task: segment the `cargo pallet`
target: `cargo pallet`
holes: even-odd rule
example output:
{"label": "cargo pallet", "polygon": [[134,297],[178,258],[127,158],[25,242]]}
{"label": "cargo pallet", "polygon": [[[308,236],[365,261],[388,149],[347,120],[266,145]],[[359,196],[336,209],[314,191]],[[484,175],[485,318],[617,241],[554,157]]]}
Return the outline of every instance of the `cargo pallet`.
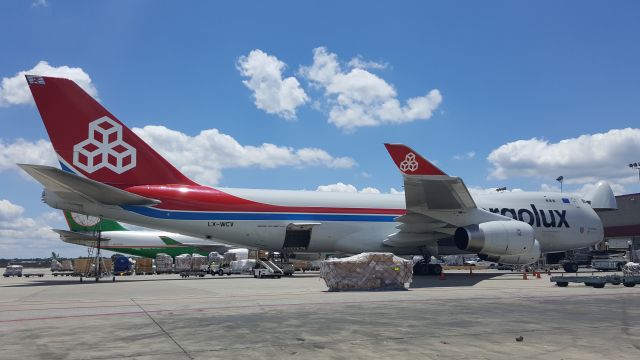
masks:
{"label": "cargo pallet", "polygon": [[72,271],[54,271],[56,272],[52,272],[52,274],[54,277],[61,276],[79,276],[79,274],[75,273]]}
{"label": "cargo pallet", "polygon": [[209,273],[205,271],[184,271],[179,273],[181,277],[186,278],[193,276],[196,277],[204,277],[204,276]]}
{"label": "cargo pallet", "polygon": [[45,275],[42,273],[24,273],[21,275],[27,278],[32,277],[42,277]]}
{"label": "cargo pallet", "polygon": [[633,287],[637,284],[640,284],[640,276],[626,275],[613,275],[599,276],[591,274],[583,276],[579,275],[571,276],[552,276],[550,279],[551,282],[555,282],[558,287],[567,287],[569,283],[583,283],[587,286],[591,286],[595,288],[603,288],[608,283],[614,285],[618,285],[622,284],[626,287]]}

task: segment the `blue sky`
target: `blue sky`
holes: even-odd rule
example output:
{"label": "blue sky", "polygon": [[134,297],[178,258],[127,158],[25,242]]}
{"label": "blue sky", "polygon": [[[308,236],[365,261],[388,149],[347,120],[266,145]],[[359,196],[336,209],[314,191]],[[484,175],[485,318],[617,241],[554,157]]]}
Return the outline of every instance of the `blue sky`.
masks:
{"label": "blue sky", "polygon": [[[635,1],[542,1],[532,2],[422,1],[224,2],[121,1],[98,2],[49,0],[0,2],[0,22],[5,30],[0,60],[0,206],[0,256],[47,255],[51,248],[70,256],[83,252],[47,236],[47,226],[62,226],[62,219],[40,202],[40,186],[20,173],[11,163],[39,159],[46,162],[39,139],[49,141],[34,104],[12,97],[19,89],[7,81],[45,61],[52,69],[66,66],[88,76],[101,102],[126,124],[135,127],[161,148],[163,139],[187,138],[167,156],[183,168],[196,164],[200,165],[188,175],[217,186],[316,190],[320,186],[346,190],[373,188],[385,193],[403,184],[382,143],[404,142],[438,164],[445,172],[462,177],[468,186],[478,191],[501,186],[525,190],[556,189],[556,176],[565,175],[565,189],[584,192],[598,179],[609,179],[617,193],[639,192],[637,173],[625,167],[627,163],[640,161],[640,45],[640,5]],[[210,156],[193,154],[189,144],[206,143]],[[369,126],[361,126],[362,117],[345,115],[356,111],[371,117]],[[320,74],[327,62],[340,68],[326,76]],[[166,128],[143,128],[148,125],[160,125]],[[398,105],[390,112],[386,105]]]}

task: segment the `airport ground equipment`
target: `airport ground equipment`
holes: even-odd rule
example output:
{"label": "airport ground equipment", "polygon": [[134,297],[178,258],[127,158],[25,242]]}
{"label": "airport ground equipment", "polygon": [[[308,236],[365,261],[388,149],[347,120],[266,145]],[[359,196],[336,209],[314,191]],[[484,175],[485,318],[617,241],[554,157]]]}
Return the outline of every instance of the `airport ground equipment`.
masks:
{"label": "airport ground equipment", "polygon": [[205,277],[206,274],[208,274],[208,271],[203,271],[193,270],[191,271],[184,271],[179,273],[179,274],[182,278],[195,277]]}
{"label": "airport ground equipment", "polygon": [[265,258],[261,258],[257,260],[256,265],[253,270],[253,274],[254,278],[280,278],[285,275],[282,270],[275,264],[271,261]]}
{"label": "airport ground equipment", "polygon": [[550,279],[551,282],[555,282],[558,287],[567,287],[569,283],[583,283],[587,286],[591,286],[595,288],[603,288],[607,284],[618,285],[622,284],[626,287],[633,287],[637,284],[640,284],[640,276],[638,275],[580,275],[576,274],[575,276],[571,275],[572,276],[552,276]]}
{"label": "airport ground equipment", "polygon": [[73,272],[75,271],[71,270],[69,271],[56,271],[52,272],[52,274],[54,277],[61,276],[77,276],[79,275]]}
{"label": "airport ground equipment", "polygon": [[18,277],[22,277],[23,275],[23,266],[21,265],[10,265],[5,268],[5,271],[3,275],[5,277],[11,277],[15,276]]}
{"label": "airport ground equipment", "polygon": [[622,271],[622,269],[627,262],[625,258],[619,256],[615,257],[603,256],[605,257],[594,257],[591,264],[592,268],[602,271]]}
{"label": "airport ground equipment", "polygon": [[21,275],[27,278],[32,277],[42,277],[45,275],[42,273],[24,273]]}

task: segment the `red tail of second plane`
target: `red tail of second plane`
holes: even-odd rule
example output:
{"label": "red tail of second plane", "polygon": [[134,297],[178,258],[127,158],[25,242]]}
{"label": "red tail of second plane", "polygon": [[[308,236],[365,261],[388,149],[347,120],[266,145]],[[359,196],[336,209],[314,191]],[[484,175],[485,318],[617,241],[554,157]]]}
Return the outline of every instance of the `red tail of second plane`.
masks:
{"label": "red tail of second plane", "polygon": [[63,169],[115,187],[122,188],[138,185],[150,185],[171,184],[196,185],[161,156],[87,93],[71,80],[60,78],[27,75],[26,78],[51,141]]}

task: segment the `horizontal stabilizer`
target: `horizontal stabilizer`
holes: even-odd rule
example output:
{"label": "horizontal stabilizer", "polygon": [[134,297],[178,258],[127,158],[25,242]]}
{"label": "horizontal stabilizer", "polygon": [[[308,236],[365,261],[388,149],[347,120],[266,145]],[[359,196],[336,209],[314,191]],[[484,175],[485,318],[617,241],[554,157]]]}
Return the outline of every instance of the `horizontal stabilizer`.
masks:
{"label": "horizontal stabilizer", "polygon": [[62,198],[65,198],[64,194],[67,193],[71,195],[75,198],[79,196],[88,201],[105,205],[152,205],[159,204],[160,201],[133,194],[123,190],[89,179],[49,166],[25,164],[17,164],[25,171],[43,185],[46,189],[54,192]]}
{"label": "horizontal stabilizer", "polygon": [[[71,243],[89,246],[89,244],[97,242],[98,238],[96,235],[87,234],[83,233],[64,230],[56,229],[52,230],[60,235],[62,240],[66,242]],[[111,240],[107,237],[101,236],[100,239],[102,241],[108,241]]]}

